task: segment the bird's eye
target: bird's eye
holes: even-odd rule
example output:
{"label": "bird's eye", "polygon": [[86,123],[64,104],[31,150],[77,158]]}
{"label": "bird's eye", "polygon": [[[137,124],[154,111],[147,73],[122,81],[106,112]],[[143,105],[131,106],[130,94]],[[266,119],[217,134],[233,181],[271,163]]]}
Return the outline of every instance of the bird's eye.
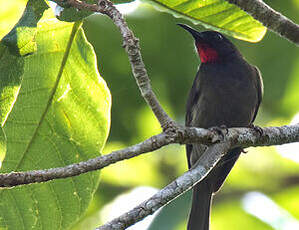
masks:
{"label": "bird's eye", "polygon": [[222,40],[223,38],[223,36],[222,35],[217,33],[215,36],[217,39]]}

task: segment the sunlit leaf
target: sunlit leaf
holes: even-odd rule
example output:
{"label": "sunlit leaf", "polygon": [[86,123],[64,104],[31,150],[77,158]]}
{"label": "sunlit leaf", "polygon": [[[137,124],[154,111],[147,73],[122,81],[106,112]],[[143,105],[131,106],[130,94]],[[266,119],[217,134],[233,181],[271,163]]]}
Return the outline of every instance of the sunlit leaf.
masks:
{"label": "sunlit leaf", "polygon": [[[8,34],[2,38],[0,45],[0,80],[1,78],[0,87],[0,97],[1,101],[0,108],[0,123],[2,127],[14,104],[18,94],[24,70],[24,60],[21,56],[33,53],[36,49],[35,37],[37,32],[37,23],[43,14],[47,6],[43,0],[35,1],[29,0],[23,15],[18,22]],[[3,27],[3,32],[10,28],[10,24],[15,22],[18,15],[18,10],[22,7],[22,3],[25,4],[25,1],[21,1],[7,4],[6,12],[4,13],[10,20],[5,19],[0,21],[9,23]],[[4,159],[6,151],[6,145],[5,132],[1,129],[0,159],[1,163]]]}
{"label": "sunlit leaf", "polygon": [[23,56],[35,52],[37,48],[36,42],[35,42],[37,30],[37,24],[41,17],[42,17],[43,13],[48,7],[44,0],[29,0],[26,6],[26,8],[20,20],[15,26],[1,41],[4,45],[8,46],[11,52]]}
{"label": "sunlit leaf", "polygon": [[[96,60],[92,47],[87,42],[79,23],[70,23],[60,22],[54,18],[49,19],[45,18],[38,23],[35,41],[37,45],[37,52],[22,58],[24,62],[23,67],[23,72],[11,72],[10,76],[21,74],[22,82],[17,99],[7,119],[1,114],[1,120],[5,121],[4,128],[7,138],[7,153],[0,172],[22,171],[63,166],[72,163],[88,159],[99,155],[108,135],[110,123],[110,94],[105,82],[99,75],[97,71]],[[73,178],[52,181],[45,183],[22,186],[11,189],[4,189],[0,191],[0,229],[66,229],[81,217],[85,211],[98,185],[99,177],[99,172],[93,172]]]}
{"label": "sunlit leaf", "polygon": [[6,136],[2,127],[0,127],[0,167],[1,169],[1,165],[6,153],[7,147],[7,141]]}
{"label": "sunlit leaf", "polygon": [[236,6],[231,4],[224,0],[155,0],[145,0],[146,2],[153,3],[160,10],[168,12],[172,14],[176,17],[181,17],[189,20],[196,24],[200,24],[206,27],[206,28],[222,32],[239,39],[248,41],[253,42],[257,42],[262,39],[266,32],[266,28],[259,22],[254,19],[249,15],[240,9]]}
{"label": "sunlit leaf", "polygon": [[8,47],[2,44],[2,41],[0,44],[0,80],[1,78],[0,85],[0,101],[1,99],[0,108],[0,122],[2,127],[8,115],[11,110],[16,98],[19,91],[24,71],[24,59],[17,55],[11,54]]}
{"label": "sunlit leaf", "polygon": [[0,5],[6,7],[1,7],[0,10],[0,39],[2,39],[14,26],[18,21],[22,14],[26,6],[26,1],[24,0],[16,0],[12,1],[0,0]]}

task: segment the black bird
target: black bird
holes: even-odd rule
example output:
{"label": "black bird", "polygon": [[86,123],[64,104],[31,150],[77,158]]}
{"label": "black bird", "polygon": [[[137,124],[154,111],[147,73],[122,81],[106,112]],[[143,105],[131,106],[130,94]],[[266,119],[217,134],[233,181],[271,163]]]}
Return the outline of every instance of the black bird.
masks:
{"label": "black bird", "polygon": [[[211,31],[199,32],[184,24],[177,24],[192,34],[195,41],[195,46],[201,60],[201,64],[198,71],[189,94],[186,111],[186,126],[206,128],[218,127],[222,126],[227,127],[245,127],[252,126],[256,116],[262,99],[263,89],[263,85],[261,76],[257,67],[250,65],[242,56],[236,47],[225,37],[220,32]],[[217,164],[207,176],[193,188],[192,208],[189,217],[187,230],[209,230],[209,219],[212,195],[218,191],[238,158],[242,150],[241,148],[236,148],[231,150],[221,158]],[[188,163],[189,168],[193,166],[199,158],[206,151],[207,146],[200,144],[188,144],[186,148]]]}

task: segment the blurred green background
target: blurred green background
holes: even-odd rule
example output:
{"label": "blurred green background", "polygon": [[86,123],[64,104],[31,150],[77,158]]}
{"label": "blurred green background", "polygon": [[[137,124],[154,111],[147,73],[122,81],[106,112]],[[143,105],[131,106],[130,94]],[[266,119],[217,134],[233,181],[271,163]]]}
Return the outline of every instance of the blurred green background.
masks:
{"label": "blurred green background", "polygon": [[[266,224],[267,220],[261,220],[248,213],[244,207],[244,195],[251,191],[258,191],[266,195],[273,200],[273,205],[283,213],[288,212],[290,216],[277,217],[281,223],[299,220],[299,162],[281,156],[275,147],[265,147],[263,148],[251,148],[248,153],[242,156],[233,170],[224,186],[214,199],[212,211],[212,230],[241,229],[254,229],[258,230],[271,229],[287,229],[285,224]],[[139,39],[143,57],[155,92],[167,112],[180,123],[184,123],[185,104],[186,98],[199,64],[199,60],[195,52],[192,38],[175,23],[191,23],[156,10],[148,4],[142,4],[134,11],[126,15],[127,22]],[[159,132],[160,128],[155,118],[141,97],[132,74],[126,53],[121,47],[122,41],[119,33],[109,18],[101,15],[94,15],[87,18],[84,23],[84,28],[88,39],[94,47],[97,54],[100,73],[106,81],[111,91],[112,97],[112,113],[111,132],[105,149],[105,153],[134,144]],[[263,74],[265,90],[264,98],[259,114],[255,123],[261,126],[288,124],[299,110],[299,56],[298,49],[294,45],[271,32],[267,32],[265,37],[260,43],[250,43],[232,39],[249,62],[257,66]],[[161,188],[171,182],[175,178],[187,170],[184,146],[172,145],[150,154],[143,155],[137,158],[118,163],[102,171],[101,183],[93,203],[86,217],[75,229],[86,229],[87,223],[92,230],[92,222],[97,223],[99,215],[103,220],[108,217],[109,208],[101,212],[100,209],[106,204],[115,202],[117,209],[109,209],[115,213],[122,206],[130,206],[130,197],[122,198],[128,202],[115,201],[115,197],[121,194],[129,193],[138,186],[150,186],[156,188]],[[186,194],[177,201],[171,203],[165,212],[162,211],[152,224],[151,230],[181,230],[185,229],[189,208],[190,194]],[[292,19],[298,22],[299,1],[276,1],[267,2],[273,7]],[[292,155],[299,155],[299,147],[290,149]],[[133,197],[147,196],[147,189],[137,195],[133,192]],[[146,229],[146,223],[139,225],[133,229]],[[270,213],[274,208],[272,206],[264,211]],[[196,26],[200,31],[204,27]],[[257,202],[262,204],[267,201]]]}
{"label": "blurred green background", "polygon": [[[299,228],[299,145],[294,144],[280,147],[250,148],[247,154],[243,154],[234,168],[222,189],[215,197],[212,210],[212,230],[240,229],[245,230],[287,229],[291,230]],[[141,3],[133,12],[126,14],[128,25],[139,39],[143,57],[155,92],[166,111],[180,124],[184,124],[185,103],[188,93],[200,62],[195,52],[192,37],[176,25],[176,23],[186,23],[204,31],[203,27],[193,25],[189,22],[158,11],[148,4]],[[142,98],[132,75],[128,58],[123,48],[119,32],[108,17],[101,15],[92,15],[85,20],[83,26],[87,37],[93,46],[97,55],[99,71],[111,90],[112,98],[112,118],[110,135],[104,153],[110,152],[139,142],[160,132],[159,124]],[[133,206],[166,185],[187,170],[184,146],[171,145],[152,153],[142,155],[136,158],[120,162],[102,170],[100,186],[85,216],[73,226],[73,230],[93,229],[119,213]],[[248,61],[260,68],[264,81],[264,98],[255,124],[262,126],[289,124],[299,111],[299,49],[293,44],[273,33],[268,31],[264,39],[258,43],[249,43],[230,38],[239,48]],[[171,203],[153,219],[147,219],[131,229],[170,230],[185,230],[190,202],[190,193],[186,193],[178,199]],[[297,23],[299,19],[299,0],[279,1],[280,0],[264,1]],[[17,15],[21,15],[22,7],[14,9]],[[129,5],[126,9],[132,10],[137,5]],[[2,17],[8,9],[1,8]],[[6,33],[0,28],[1,37]],[[7,19],[12,15],[6,14]]]}

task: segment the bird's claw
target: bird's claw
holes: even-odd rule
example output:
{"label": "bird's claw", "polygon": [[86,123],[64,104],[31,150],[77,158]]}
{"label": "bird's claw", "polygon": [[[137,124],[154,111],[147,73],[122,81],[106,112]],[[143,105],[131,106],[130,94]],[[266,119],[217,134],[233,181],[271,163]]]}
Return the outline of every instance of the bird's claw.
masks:
{"label": "bird's claw", "polygon": [[263,134],[263,129],[260,127],[253,124],[250,124],[249,127],[250,128],[254,129],[257,133],[259,133],[260,136],[264,135]]}
{"label": "bird's claw", "polygon": [[[224,140],[224,136],[228,133],[228,128],[224,125],[220,125],[222,126],[217,126],[209,128],[210,131],[217,133],[217,136],[218,134],[221,138],[221,140]],[[225,134],[224,132],[225,129]]]}
{"label": "bird's claw", "polygon": [[219,127],[223,130],[225,130],[225,134],[227,135],[228,133],[228,129],[226,125],[222,125]]}

